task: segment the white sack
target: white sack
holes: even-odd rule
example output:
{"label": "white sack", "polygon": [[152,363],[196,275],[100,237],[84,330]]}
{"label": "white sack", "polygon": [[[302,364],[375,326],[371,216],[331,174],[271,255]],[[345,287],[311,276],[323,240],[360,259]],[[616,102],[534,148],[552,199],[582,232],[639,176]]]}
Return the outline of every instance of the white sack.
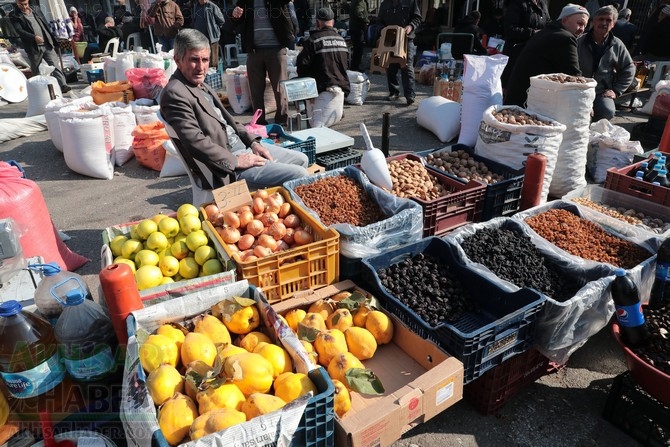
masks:
{"label": "white sack", "polygon": [[589,144],[589,128],[591,120],[591,112],[595,95],[596,80],[591,79],[586,83],[567,82],[561,83],[543,79],[544,75],[530,77],[530,87],[528,92],[527,107],[530,112],[544,115],[565,125],[566,129],[559,148],[555,171],[549,187],[549,192],[552,196],[561,197],[572,190],[587,185],[585,174]]}
{"label": "white sack", "polygon": [[103,61],[103,67],[105,82],[109,83],[113,82],[117,80],[116,75],[116,65],[117,59],[110,56],[106,56]]}
{"label": "white sack", "polygon": [[44,114],[46,105],[51,101],[51,97],[49,93],[49,85],[53,86],[54,93],[56,97],[62,97],[63,95],[55,77],[39,75],[38,76],[34,76],[27,80],[28,106],[26,117]]}
{"label": "white sack", "polygon": [[159,177],[170,177],[187,175],[187,173],[185,165],[173,144],[162,144],[166,151],[166,157],[159,175]]}
{"label": "white sack", "polygon": [[50,138],[56,148],[61,152],[63,152],[63,147],[58,113],[64,106],[88,103],[93,101],[92,96],[85,96],[80,98],[74,99],[58,97],[46,104],[44,114]]}
{"label": "white sack", "polygon": [[114,102],[110,104],[111,110],[114,116],[114,151],[115,162],[116,166],[121,166],[131,159],[134,155],[132,146],[133,140],[132,131],[137,125],[135,116],[130,105],[122,102]]}
{"label": "white sack", "polygon": [[165,65],[163,57],[160,55],[155,54],[151,54],[147,52],[142,52],[139,56],[139,68],[158,68],[165,69]]}
{"label": "white sack", "polygon": [[237,114],[242,114],[251,108],[251,99],[248,79],[245,71],[234,69],[227,69],[225,75],[227,96],[232,109]]}
{"label": "white sack", "polygon": [[318,97],[308,102],[308,113],[310,117],[310,125],[312,128],[319,127],[329,127],[335,124],[341,120],[343,115],[344,93],[340,87],[330,87],[325,91],[320,93]]}
{"label": "white sack", "polygon": [[620,126],[614,125],[604,118],[597,122],[590,125],[590,136],[591,158],[587,156],[587,169],[589,169],[589,173],[597,183],[601,183],[605,182],[608,169],[612,167],[621,168],[632,164],[634,155],[644,153],[639,141],[630,141],[630,133]]}
{"label": "white sack", "polygon": [[370,86],[370,82],[369,77],[365,74],[360,72],[347,70],[347,74],[350,85],[350,92],[345,99],[346,104],[363,105],[367,96]]}
{"label": "white sack", "polygon": [[159,121],[158,114],[160,110],[160,106],[155,104],[154,99],[141,98],[130,102],[133,113],[135,114],[136,124],[139,125],[149,124],[154,122]]}
{"label": "white sack", "polygon": [[89,103],[85,105],[64,107],[58,113],[63,144],[63,151],[65,162],[70,169],[80,174],[92,177],[111,180],[114,174],[114,117],[109,106],[105,104],[98,106],[93,103]]}
{"label": "white sack", "polygon": [[130,69],[135,67],[134,53],[130,52],[126,52],[117,54],[115,66],[115,81],[127,81],[126,70]]}
{"label": "white sack", "polygon": [[650,99],[645,103],[643,107],[639,109],[639,112],[649,115],[653,115],[654,107],[656,101],[659,95],[670,95],[670,80],[661,80],[656,83],[654,90],[650,97]]}
{"label": "white sack", "polygon": [[541,197],[541,203],[546,202],[549,191],[549,186],[553,176],[558,156],[558,150],[566,127],[562,124],[538,113],[534,113],[541,120],[551,122],[552,126],[528,125],[518,125],[503,123],[496,119],[492,113],[506,109],[516,109],[520,111],[525,110],[516,106],[498,106],[491,107],[484,112],[480,125],[475,150],[476,154],[516,169],[524,168],[528,155],[537,152],[545,155],[547,159]]}
{"label": "white sack", "polygon": [[464,55],[465,65],[463,79],[463,88],[461,114],[461,128],[458,143],[473,147],[476,143],[479,124],[486,109],[493,105],[502,105],[502,89],[500,77],[508,61],[508,56],[499,54],[491,56]]}
{"label": "white sack", "polygon": [[46,121],[44,115],[40,115],[29,118],[6,118],[0,119],[0,144],[20,137],[29,136],[47,129]]}
{"label": "white sack", "polygon": [[432,96],[420,101],[416,115],[418,125],[430,131],[436,135],[441,142],[445,143],[450,141],[458,136],[461,125],[460,119],[461,115],[461,104],[457,102],[452,101],[440,96]]}

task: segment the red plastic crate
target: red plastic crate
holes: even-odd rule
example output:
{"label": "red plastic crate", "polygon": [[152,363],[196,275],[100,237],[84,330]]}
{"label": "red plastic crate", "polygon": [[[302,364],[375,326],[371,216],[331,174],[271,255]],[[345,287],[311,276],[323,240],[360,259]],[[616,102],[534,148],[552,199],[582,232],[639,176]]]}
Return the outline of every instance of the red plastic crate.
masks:
{"label": "red plastic crate", "polygon": [[466,385],[464,389],[464,396],[481,414],[488,415],[497,413],[509,399],[518,394],[521,390],[541,377],[556,370],[556,366],[535,349],[531,349],[510,359],[488,371],[474,381]]}
{"label": "red plastic crate", "polygon": [[[422,206],[424,215],[424,226],[423,237],[442,235],[458,227],[468,223],[478,221],[483,210],[486,191],[486,184],[477,181],[461,182],[447,175],[431,169],[427,172],[442,185],[453,192],[447,195],[428,201],[414,197],[410,198]],[[386,161],[408,159],[421,162],[421,157],[411,154],[404,154],[388,157]]]}
{"label": "red plastic crate", "polygon": [[[629,174],[636,171],[643,161],[631,165],[623,168],[612,168],[608,169],[604,187],[608,189],[616,191],[666,206],[670,206],[670,188],[654,185],[648,182],[639,180]],[[664,153],[669,158],[670,154]]]}

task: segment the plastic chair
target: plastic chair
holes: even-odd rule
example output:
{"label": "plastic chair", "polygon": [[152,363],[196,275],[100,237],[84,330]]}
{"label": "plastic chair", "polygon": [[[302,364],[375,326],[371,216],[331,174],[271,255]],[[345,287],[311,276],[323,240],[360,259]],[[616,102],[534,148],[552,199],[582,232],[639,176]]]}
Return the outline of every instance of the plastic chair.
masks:
{"label": "plastic chair", "polygon": [[377,53],[380,58],[380,65],[384,68],[388,68],[389,64],[394,63],[398,63],[402,66],[406,66],[407,46],[408,42],[404,28],[399,26],[391,25],[382,29],[381,36],[377,48]]}
{"label": "plastic chair", "polygon": [[228,66],[229,67],[233,65],[233,61],[237,61],[238,53],[238,48],[236,44],[228,44],[224,46],[225,62],[227,67]]}
{"label": "plastic chair", "polygon": [[116,57],[119,49],[120,43],[120,39],[117,37],[113,38],[111,38],[107,43],[103,53],[110,54],[111,57]]}
{"label": "plastic chair", "polygon": [[126,40],[125,49],[129,51],[133,50],[135,46],[141,46],[141,35],[138,31],[129,35]]}
{"label": "plastic chair", "polygon": [[650,82],[650,89],[654,89],[657,83],[664,78],[664,75],[670,74],[670,61],[654,61],[653,64],[655,66],[652,78]]}

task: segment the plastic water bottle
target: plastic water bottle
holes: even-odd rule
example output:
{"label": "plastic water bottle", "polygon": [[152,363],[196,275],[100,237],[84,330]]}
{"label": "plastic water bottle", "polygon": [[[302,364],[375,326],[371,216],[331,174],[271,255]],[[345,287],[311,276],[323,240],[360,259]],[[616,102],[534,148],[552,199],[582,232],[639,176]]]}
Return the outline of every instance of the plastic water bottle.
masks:
{"label": "plastic water bottle", "polygon": [[94,381],[99,380],[111,373],[115,365],[116,338],[110,317],[104,311],[100,305],[85,298],[84,289],[74,289],[67,292],[63,310],[55,326],[55,337],[59,344],[59,350],[60,356],[68,372],[73,379],[80,381]]}
{"label": "plastic water bottle", "polygon": [[92,299],[90,291],[82,277],[75,273],[64,270],[56,263],[50,263],[46,264],[30,264],[28,268],[35,271],[41,271],[44,277],[40,282],[35,292],[35,304],[40,314],[46,318],[51,324],[55,324],[63,309],[63,304],[66,299],[66,295],[69,290],[75,289],[80,287],[85,289],[87,299]]}
{"label": "plastic water bottle", "polygon": [[661,245],[657,253],[655,275],[655,279],[651,290],[649,302],[649,308],[653,309],[657,309],[670,304],[670,238],[667,238]]}
{"label": "plastic water bottle", "polygon": [[31,400],[57,387],[63,380],[65,376],[65,370],[60,360],[57,344],[52,326],[44,319],[33,313],[24,311],[20,303],[14,300],[10,300],[0,304],[0,375],[10,394],[14,397],[20,399]]}
{"label": "plastic water bottle", "polygon": [[638,290],[634,282],[623,268],[614,270],[616,276],[611,288],[611,293],[615,304],[616,314],[620,327],[623,342],[628,346],[634,348],[642,345],[647,341],[649,334],[646,324],[639,296]]}

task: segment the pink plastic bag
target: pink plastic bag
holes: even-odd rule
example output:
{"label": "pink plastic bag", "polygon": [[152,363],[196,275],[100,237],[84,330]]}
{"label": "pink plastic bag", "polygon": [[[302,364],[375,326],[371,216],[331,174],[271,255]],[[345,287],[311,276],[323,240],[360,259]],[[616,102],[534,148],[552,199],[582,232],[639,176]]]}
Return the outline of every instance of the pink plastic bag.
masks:
{"label": "pink plastic bag", "polygon": [[261,138],[268,138],[267,130],[265,126],[257,123],[257,121],[260,117],[262,113],[262,109],[258,109],[254,114],[250,123],[250,124],[245,125],[246,130],[250,133],[261,136]]}
{"label": "pink plastic bag", "polygon": [[132,86],[135,99],[140,98],[155,99],[158,95],[162,88],[166,85],[168,81],[165,75],[165,70],[161,68],[131,68],[125,71],[126,77]]}

